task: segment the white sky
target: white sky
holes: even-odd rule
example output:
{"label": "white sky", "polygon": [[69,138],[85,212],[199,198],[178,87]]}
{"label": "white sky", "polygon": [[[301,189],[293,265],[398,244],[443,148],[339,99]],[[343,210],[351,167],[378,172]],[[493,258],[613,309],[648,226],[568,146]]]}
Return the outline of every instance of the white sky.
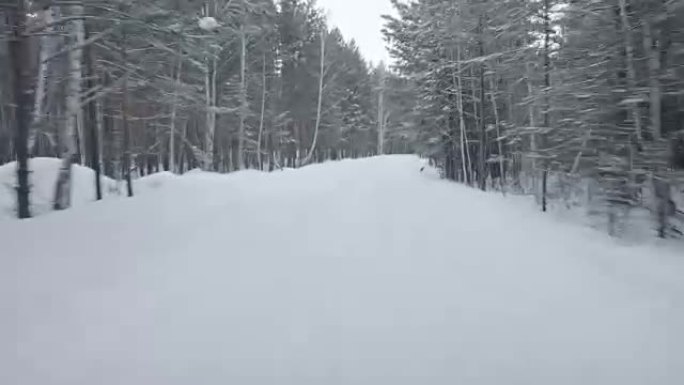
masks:
{"label": "white sky", "polygon": [[327,10],[329,25],[339,27],[346,40],[354,38],[366,60],[376,63],[380,61],[389,62],[389,56],[385,48],[385,44],[381,31],[384,23],[380,15],[393,13],[390,0],[317,0],[318,6]]}

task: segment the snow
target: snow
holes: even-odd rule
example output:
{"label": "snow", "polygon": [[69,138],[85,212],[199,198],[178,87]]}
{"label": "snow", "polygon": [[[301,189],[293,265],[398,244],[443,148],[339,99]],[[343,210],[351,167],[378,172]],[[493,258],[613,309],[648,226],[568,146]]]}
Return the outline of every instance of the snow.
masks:
{"label": "snow", "polygon": [[[32,215],[40,215],[51,211],[54,198],[55,187],[58,171],[61,165],[61,160],[54,158],[39,158],[32,158],[29,162],[30,175]],[[15,211],[16,199],[16,162],[0,165],[0,221],[16,217]],[[75,164],[72,169],[73,175],[72,198],[72,206],[77,207],[95,200],[94,170]],[[117,189],[116,182],[103,176],[102,181],[103,195],[111,194]]]}
{"label": "snow", "polygon": [[156,385],[455,384],[567,384],[684,384],[684,261],[665,245],[626,247],[593,230],[558,222],[512,200],[438,180],[435,170],[419,171],[425,162],[411,156],[388,156],[361,160],[334,162],[270,174],[248,171],[225,176],[196,172],[179,177],[162,174],[143,195],[130,199],[112,199],[23,222],[0,222],[0,342],[0,383],[4,385]]}
{"label": "snow", "polygon": [[198,24],[200,28],[202,30],[210,32],[216,30],[220,26],[216,19],[214,17],[210,17],[206,16],[208,17],[203,17],[199,19]]}
{"label": "snow", "polygon": [[[42,216],[53,212],[54,192],[58,171],[61,166],[61,160],[57,158],[42,157],[29,159],[31,193],[31,212],[33,216]],[[0,165],[0,220],[16,220],[16,162]],[[95,202],[94,170],[80,165],[73,165],[72,207],[79,208],[89,203]],[[178,176],[169,172],[160,172],[138,178],[133,180],[135,195],[145,194],[151,191],[155,191],[174,183]],[[124,190],[125,186],[123,181],[118,182],[110,178],[102,176],[102,193],[106,200],[124,196]]]}
{"label": "snow", "polygon": [[177,175],[170,172],[165,171],[162,172],[151,174],[138,179],[134,180],[134,190],[138,195],[141,191],[153,190],[160,189],[166,187],[170,184],[174,183],[179,177]]}

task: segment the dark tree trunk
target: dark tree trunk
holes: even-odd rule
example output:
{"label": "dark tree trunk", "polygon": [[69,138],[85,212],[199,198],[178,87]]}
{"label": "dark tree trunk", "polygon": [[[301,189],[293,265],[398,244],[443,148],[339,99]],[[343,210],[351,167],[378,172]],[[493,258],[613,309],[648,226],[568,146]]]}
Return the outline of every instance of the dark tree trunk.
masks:
{"label": "dark tree trunk", "polygon": [[446,175],[449,180],[457,180],[458,170],[457,166],[456,145],[456,135],[457,131],[456,124],[457,119],[456,116],[457,107],[455,104],[455,97],[451,93],[448,97],[449,104],[448,125],[448,133],[446,137]]}
{"label": "dark tree trunk", "polygon": [[[123,143],[123,156],[122,169],[126,180],[127,194],[128,198],[133,196],[131,173],[131,161],[130,138],[130,134],[128,120],[128,73],[124,74],[121,111],[122,117]],[[123,64],[127,65],[126,35],[124,30],[123,35],[121,49],[121,53]]]}
{"label": "dark tree trunk", "polygon": [[30,196],[28,158],[28,135],[31,118],[33,99],[33,88],[31,84],[31,70],[28,64],[31,60],[30,41],[26,34],[27,18],[28,11],[24,0],[16,0],[16,7],[9,10],[10,25],[13,29],[12,39],[9,44],[10,56],[12,63],[14,82],[14,95],[16,106],[14,140],[14,147],[17,159],[17,214],[20,219],[30,218]]}
{"label": "dark tree trunk", "polygon": [[449,134],[445,134],[442,139],[444,147],[443,149],[445,157],[444,158],[444,177],[449,180],[455,180],[456,173],[455,166],[455,161],[454,157],[455,155],[454,146],[452,138]]}
{"label": "dark tree trunk", "polygon": [[[96,200],[102,200],[101,175],[101,170],[99,148],[99,136],[97,120],[97,102],[94,97],[88,104],[88,113],[89,141],[88,145],[90,148],[90,165],[95,172],[95,184]],[[90,45],[84,47],[85,53],[85,57],[87,78],[86,83],[89,90],[94,90],[96,74],[94,68],[94,54]],[[89,32],[87,24],[85,27],[85,39],[89,39]]]}
{"label": "dark tree trunk", "polygon": [[658,225],[658,237],[663,238],[667,238],[667,231],[669,227],[669,218],[675,213],[676,209],[674,202],[671,195],[671,187],[667,180],[656,176],[653,180],[653,186],[656,203],[656,209]]}
{"label": "dark tree trunk", "polygon": [[[486,158],[487,154],[486,150],[487,146],[486,130],[484,110],[485,102],[485,66],[484,62],[480,64],[480,74],[479,117],[480,133],[479,156],[479,179],[480,189],[484,191],[486,190],[487,176],[487,167]],[[484,25],[483,18],[481,16],[479,30],[480,30],[479,49],[479,53],[481,57],[484,57]]]}
{"label": "dark tree trunk", "polygon": [[[101,165],[104,175],[118,180],[118,170],[115,166],[117,153],[113,150],[117,142],[117,137],[115,133],[114,123],[112,115],[111,100],[107,95],[103,95],[101,103],[102,103],[102,143],[102,165]],[[105,89],[111,86],[111,79],[108,72],[104,71],[102,75],[102,85]]]}
{"label": "dark tree trunk", "polygon": [[[550,32],[550,9],[549,0],[544,0],[544,24],[543,22],[544,30],[544,90],[545,104],[543,114],[543,120],[544,129],[548,131],[550,124],[550,102],[548,94],[548,91],[550,87]],[[549,164],[548,159],[544,159],[543,164],[542,189],[542,207],[543,213],[547,211],[548,172]],[[546,146],[545,135],[542,135],[542,145]]]}

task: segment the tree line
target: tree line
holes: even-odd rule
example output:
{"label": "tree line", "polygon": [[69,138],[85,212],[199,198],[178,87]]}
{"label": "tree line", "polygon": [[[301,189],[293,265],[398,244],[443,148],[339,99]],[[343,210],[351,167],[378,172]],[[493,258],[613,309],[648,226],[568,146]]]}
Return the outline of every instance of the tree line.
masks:
{"label": "tree line", "polygon": [[418,134],[421,151],[433,157],[443,170],[445,177],[480,188],[536,194],[544,211],[552,204],[569,204],[580,197],[602,207],[612,233],[632,207],[650,208],[656,215],[658,234],[665,237],[672,228],[667,222],[681,214],[676,206],[684,157],[684,28],[684,0],[418,0],[404,1],[392,0],[398,15],[386,17],[385,34],[389,42],[397,71],[404,77],[410,79],[416,102],[412,126]]}
{"label": "tree line", "polygon": [[684,151],[684,0],[392,0],[396,13],[385,17],[384,33],[393,61],[390,66],[367,64],[353,41],[346,41],[339,30],[330,27],[314,0],[3,0],[1,24],[4,34],[0,54],[0,162],[17,161],[18,216],[30,217],[28,158],[38,156],[60,157],[63,163],[55,190],[55,209],[68,208],[71,164],[80,163],[114,179],[127,181],[127,194],[132,195],[132,177],[163,170],[180,173],[194,168],[222,172],[251,168],[271,170],[327,160],[387,153],[417,153],[432,158],[446,178],[480,188],[535,195],[544,212],[552,205],[588,204],[606,219],[613,234],[632,208],[647,208],[654,212],[659,236],[669,236],[672,219],[683,215],[678,207]]}

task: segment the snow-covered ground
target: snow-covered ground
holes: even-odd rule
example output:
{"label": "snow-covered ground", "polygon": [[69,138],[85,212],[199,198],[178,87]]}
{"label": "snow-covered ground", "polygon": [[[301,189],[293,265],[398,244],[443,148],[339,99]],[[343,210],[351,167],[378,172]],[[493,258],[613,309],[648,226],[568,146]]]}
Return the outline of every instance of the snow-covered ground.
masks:
{"label": "snow-covered ground", "polygon": [[[31,210],[33,215],[41,215],[51,211],[54,200],[55,185],[61,162],[58,158],[32,158],[29,162],[30,173],[29,177],[31,192]],[[16,182],[16,162],[0,165],[0,220],[16,218],[16,194],[15,190]],[[76,207],[95,200],[95,174],[92,169],[75,164],[72,169],[73,176],[72,205]],[[117,188],[116,182],[103,176],[102,181],[103,195],[112,195]]]}
{"label": "snow-covered ground", "polygon": [[[38,157],[29,160],[29,178],[31,193],[30,198],[32,215],[36,217],[52,213],[56,180],[61,163],[60,159],[56,158]],[[7,220],[16,220],[16,162],[0,165],[0,221]],[[90,168],[78,165],[72,165],[73,177],[71,207],[80,207],[94,202],[96,198],[95,187],[95,172]],[[168,171],[133,179],[135,195],[156,190],[175,180],[176,176]],[[123,181],[117,181],[102,175],[101,180],[102,193],[105,199],[111,199],[125,196],[125,185]]]}
{"label": "snow-covered ground", "polygon": [[245,172],[224,176],[195,172],[182,177],[160,174],[145,194],[132,199],[111,199],[22,222],[0,222],[0,385],[324,385],[523,384],[678,385],[684,381],[684,261],[670,246],[625,247],[596,231],[557,221],[513,200],[440,181],[432,170],[419,171],[423,161],[407,156],[336,162],[268,174]]}

